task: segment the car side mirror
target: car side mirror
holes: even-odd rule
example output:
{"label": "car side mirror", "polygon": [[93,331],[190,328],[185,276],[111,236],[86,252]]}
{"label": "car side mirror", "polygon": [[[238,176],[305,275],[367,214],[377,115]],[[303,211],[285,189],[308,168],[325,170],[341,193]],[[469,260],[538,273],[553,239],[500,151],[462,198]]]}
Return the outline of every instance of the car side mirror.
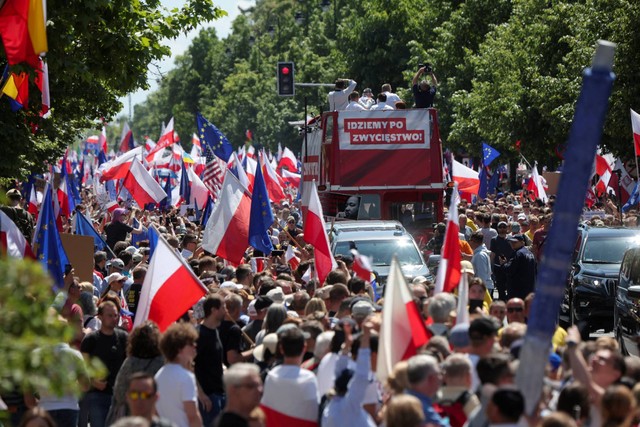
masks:
{"label": "car side mirror", "polygon": [[627,294],[630,299],[640,299],[640,285],[633,285],[635,286],[630,286],[628,289]]}
{"label": "car side mirror", "polygon": [[580,264],[578,263],[574,263],[572,266],[574,270],[575,273],[579,273],[579,272],[581,268]]}

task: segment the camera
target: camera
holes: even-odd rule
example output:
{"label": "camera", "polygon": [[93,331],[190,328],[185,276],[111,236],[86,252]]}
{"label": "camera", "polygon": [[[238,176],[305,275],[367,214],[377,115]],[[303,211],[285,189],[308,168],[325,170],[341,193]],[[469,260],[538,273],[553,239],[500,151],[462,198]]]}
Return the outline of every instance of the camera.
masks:
{"label": "camera", "polygon": [[423,66],[425,67],[425,71],[426,73],[430,73],[432,72],[432,68],[431,64],[427,63]]}

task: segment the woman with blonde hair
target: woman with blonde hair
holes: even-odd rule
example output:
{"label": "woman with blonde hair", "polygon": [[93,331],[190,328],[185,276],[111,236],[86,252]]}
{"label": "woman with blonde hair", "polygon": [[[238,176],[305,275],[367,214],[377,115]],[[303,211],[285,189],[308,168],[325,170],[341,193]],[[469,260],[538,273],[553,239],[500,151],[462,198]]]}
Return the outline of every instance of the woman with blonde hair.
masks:
{"label": "woman with blonde hair", "polygon": [[314,297],[309,300],[305,307],[304,312],[305,317],[313,314],[318,311],[326,313],[327,311],[326,306],[324,302],[321,298]]}

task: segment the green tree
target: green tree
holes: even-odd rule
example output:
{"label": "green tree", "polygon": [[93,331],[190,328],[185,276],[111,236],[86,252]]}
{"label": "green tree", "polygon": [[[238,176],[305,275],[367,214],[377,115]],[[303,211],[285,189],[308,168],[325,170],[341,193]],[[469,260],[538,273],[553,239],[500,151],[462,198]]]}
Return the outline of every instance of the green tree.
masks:
{"label": "green tree", "polygon": [[[94,0],[82,1],[73,0],[65,2],[49,2],[47,27],[49,50],[47,56],[52,104],[52,115],[50,119],[40,119],[39,114],[39,93],[35,88],[31,92],[29,108],[16,114],[10,113],[7,101],[0,101],[0,142],[3,146],[3,155],[0,161],[0,178],[25,176],[31,171],[41,171],[60,154],[67,145],[78,141],[80,133],[87,128],[98,128],[99,120],[112,118],[121,108],[118,98],[138,89],[148,87],[146,79],[149,64],[171,54],[164,40],[177,37],[181,33],[195,28],[199,23],[216,19],[226,13],[214,5],[212,0],[187,0],[181,9],[166,10],[159,0],[142,2]],[[5,57],[4,52],[0,52],[0,66],[4,67]],[[16,72],[24,68],[16,65]]]}

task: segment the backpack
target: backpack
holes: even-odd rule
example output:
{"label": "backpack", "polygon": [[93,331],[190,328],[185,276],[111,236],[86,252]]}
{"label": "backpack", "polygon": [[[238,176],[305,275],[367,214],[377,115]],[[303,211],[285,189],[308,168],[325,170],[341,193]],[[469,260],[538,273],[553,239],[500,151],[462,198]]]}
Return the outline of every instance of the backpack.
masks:
{"label": "backpack", "polygon": [[18,228],[22,233],[28,242],[31,242],[32,237],[34,229],[33,220],[31,214],[23,209],[14,207],[2,206],[0,209],[15,223]]}
{"label": "backpack", "polygon": [[448,418],[451,427],[463,427],[467,420],[467,416],[464,410],[464,408],[472,396],[472,395],[469,391],[465,391],[458,396],[458,397],[455,401],[447,400],[440,401],[439,403],[433,405],[437,413],[443,418]]}

